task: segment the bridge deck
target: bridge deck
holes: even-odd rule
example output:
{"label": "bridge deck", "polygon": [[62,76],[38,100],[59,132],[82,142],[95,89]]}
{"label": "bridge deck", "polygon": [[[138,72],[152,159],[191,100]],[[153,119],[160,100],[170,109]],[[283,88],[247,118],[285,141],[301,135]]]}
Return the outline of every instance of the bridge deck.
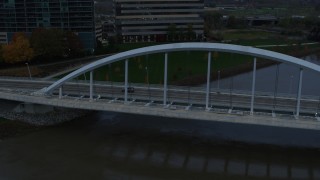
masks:
{"label": "bridge deck", "polygon": [[0,99],[4,99],[22,102],[26,102],[61,107],[83,109],[89,110],[108,111],[146,115],[177,118],[184,119],[204,120],[225,122],[232,123],[238,123],[271,126],[295,128],[309,129],[320,130],[320,121],[318,121],[313,117],[305,117],[301,116],[299,119],[295,119],[288,115],[284,116],[280,116],[272,117],[269,113],[269,117],[267,114],[256,113],[251,116],[246,113],[236,112],[231,114],[223,111],[218,111],[214,109],[209,111],[207,111],[202,108],[191,108],[187,110],[178,106],[169,106],[165,108],[160,104],[151,103],[149,106],[144,103],[132,101],[126,104],[123,101],[115,99],[114,101],[107,99],[97,99],[89,102],[89,99],[81,98],[73,98],[69,97],[60,99],[56,96],[36,96],[29,93],[21,93],[6,91],[3,88],[0,92]]}

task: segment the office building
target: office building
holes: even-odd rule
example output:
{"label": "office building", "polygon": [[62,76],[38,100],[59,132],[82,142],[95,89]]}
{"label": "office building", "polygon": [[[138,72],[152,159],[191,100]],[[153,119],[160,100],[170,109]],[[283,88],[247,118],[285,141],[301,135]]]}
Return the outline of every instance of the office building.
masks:
{"label": "office building", "polygon": [[66,30],[70,30],[79,35],[85,49],[93,49],[95,46],[95,36],[94,13],[94,0],[0,0],[0,43],[6,43],[10,42],[15,32],[24,32],[27,34],[31,34],[33,30],[40,27],[47,28],[56,28]]}
{"label": "office building", "polygon": [[[192,30],[195,34],[195,39],[202,39],[203,35],[204,19],[203,21],[204,1],[202,0],[114,0],[116,33],[121,36],[123,42],[139,42],[162,41],[167,41],[170,33],[181,34],[185,33],[192,28]],[[183,40],[181,35],[179,40]]]}

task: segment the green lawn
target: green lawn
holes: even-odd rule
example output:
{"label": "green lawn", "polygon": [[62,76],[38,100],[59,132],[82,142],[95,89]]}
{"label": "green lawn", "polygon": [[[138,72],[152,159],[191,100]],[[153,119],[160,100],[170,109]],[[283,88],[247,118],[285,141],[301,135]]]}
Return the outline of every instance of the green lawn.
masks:
{"label": "green lawn", "polygon": [[235,31],[226,31],[222,33],[224,40],[230,40],[247,39],[255,39],[253,40],[260,39],[266,39],[273,38],[280,35],[270,32],[263,31],[247,30],[237,30]]}
{"label": "green lawn", "polygon": [[315,11],[314,7],[294,7],[286,8],[288,7],[278,8],[270,8],[267,7],[263,8],[250,8],[238,9],[234,10],[224,11],[226,14],[231,15],[238,17],[256,16],[271,15],[278,17],[288,17],[292,15],[309,16],[315,16],[319,15],[319,12]]}
{"label": "green lawn", "polygon": [[[190,76],[199,75],[205,75],[207,71],[207,52],[189,51],[191,52],[175,52],[169,53],[168,58],[168,82],[171,83],[177,81]],[[151,54],[153,55],[142,56],[129,59],[129,82],[140,83],[154,83],[159,84],[163,83],[164,65],[164,54]],[[215,71],[224,69],[230,67],[236,66],[240,64],[252,61],[251,57],[236,54],[224,53],[212,52],[212,70]],[[123,82],[124,80],[124,61],[119,62],[106,66],[105,66],[95,70],[95,80],[101,80]],[[85,75],[88,77],[89,74]]]}

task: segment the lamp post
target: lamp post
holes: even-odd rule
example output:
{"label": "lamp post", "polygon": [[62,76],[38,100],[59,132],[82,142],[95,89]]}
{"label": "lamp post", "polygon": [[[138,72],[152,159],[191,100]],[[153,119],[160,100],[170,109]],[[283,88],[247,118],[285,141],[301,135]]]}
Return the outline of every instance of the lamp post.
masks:
{"label": "lamp post", "polygon": [[27,67],[29,74],[30,79],[32,79],[31,73],[28,63],[24,63],[28,66]]}

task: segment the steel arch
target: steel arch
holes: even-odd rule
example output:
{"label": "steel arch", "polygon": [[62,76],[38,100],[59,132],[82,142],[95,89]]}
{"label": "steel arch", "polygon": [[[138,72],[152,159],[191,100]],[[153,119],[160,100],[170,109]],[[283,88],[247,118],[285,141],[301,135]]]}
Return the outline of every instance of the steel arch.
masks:
{"label": "steel arch", "polygon": [[247,55],[260,58],[293,64],[300,67],[313,70],[320,73],[320,66],[313,63],[308,62],[304,60],[283,54],[267,50],[260,49],[248,46],[233,45],[229,44],[215,43],[193,42],[187,43],[178,43],[158,45],[140,48],[119,53],[102,59],[89,64],[67,75],[54,83],[48,87],[44,89],[44,93],[51,94],[53,90],[59,87],[66,82],[80,75],[105,65],[118,61],[138,56],[150,54],[166,52],[183,51],[212,51],[232,53]]}

